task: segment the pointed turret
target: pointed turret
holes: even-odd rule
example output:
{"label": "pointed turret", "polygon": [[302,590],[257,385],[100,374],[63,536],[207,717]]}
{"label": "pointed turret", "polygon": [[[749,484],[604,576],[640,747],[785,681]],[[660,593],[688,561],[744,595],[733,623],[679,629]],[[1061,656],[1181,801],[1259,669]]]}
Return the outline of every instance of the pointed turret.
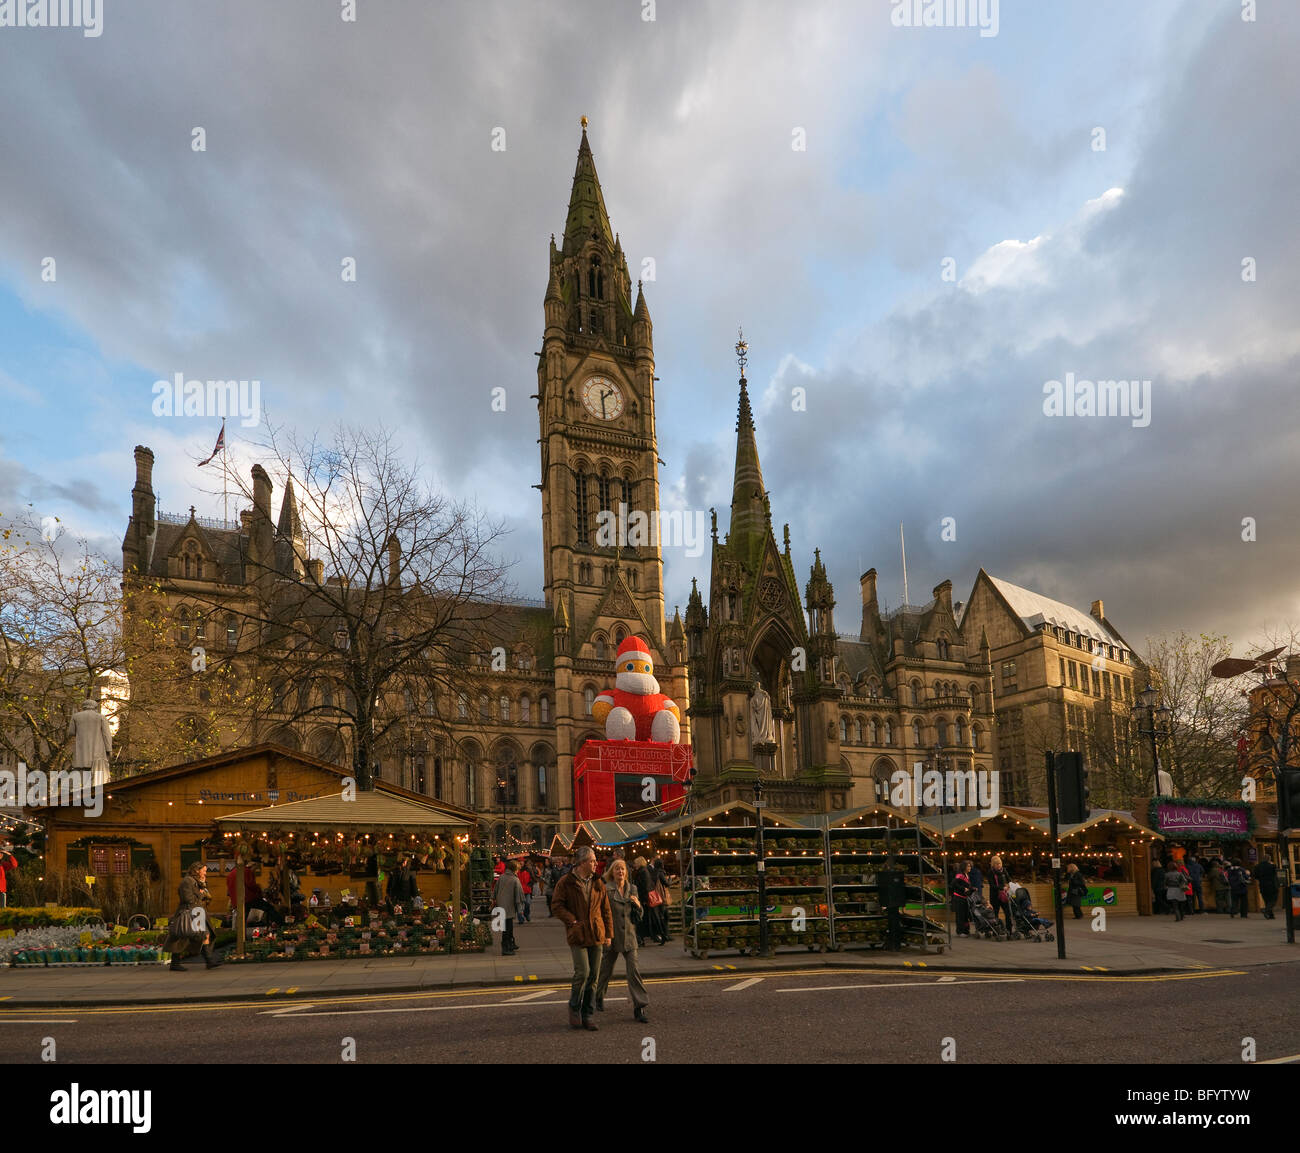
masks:
{"label": "pointed turret", "polygon": [[545,337],[562,338],[567,313],[559,278],[559,265],[552,263],[548,285],[544,300],[544,309],[546,325]]}
{"label": "pointed turret", "polygon": [[277,534],[283,538],[292,541],[301,541],[302,537],[301,523],[291,475],[286,482],[282,504],[277,525]]}
{"label": "pointed turret", "polygon": [[612,249],[614,239],[587,136],[585,116],[565,227],[563,247],[567,254],[581,247],[595,230]]}
{"label": "pointed turret", "polygon": [[756,444],[756,434],[742,365],[736,429],[737,436],[729,537],[731,544],[747,554],[751,543],[762,541],[766,537],[768,522],[767,502]]}

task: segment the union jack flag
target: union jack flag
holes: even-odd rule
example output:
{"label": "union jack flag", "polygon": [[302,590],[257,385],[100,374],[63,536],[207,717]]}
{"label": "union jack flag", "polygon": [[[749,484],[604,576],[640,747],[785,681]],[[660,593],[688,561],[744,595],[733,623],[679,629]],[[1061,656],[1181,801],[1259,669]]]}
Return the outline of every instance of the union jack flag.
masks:
{"label": "union jack flag", "polygon": [[198,464],[198,467],[202,467],[209,463],[220,453],[224,451],[225,447],[225,422],[224,420],[212,454],[206,459]]}

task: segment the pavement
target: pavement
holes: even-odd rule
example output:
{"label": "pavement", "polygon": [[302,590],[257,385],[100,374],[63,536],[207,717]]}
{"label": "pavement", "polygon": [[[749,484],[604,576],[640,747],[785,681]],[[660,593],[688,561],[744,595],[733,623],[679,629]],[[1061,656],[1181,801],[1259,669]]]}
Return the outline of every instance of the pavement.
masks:
{"label": "pavement", "polygon": [[[640,969],[645,977],[685,976],[733,971],[753,975],[819,968],[944,971],[970,973],[1062,973],[1121,976],[1247,968],[1300,962],[1300,944],[1286,944],[1284,918],[1269,920],[1256,913],[1244,919],[1206,913],[1175,922],[1171,917],[1108,916],[1104,931],[1093,931],[1091,919],[1066,920],[1067,958],[1057,957],[1057,942],[1005,941],[957,938],[941,952],[909,949],[896,953],[862,949],[823,953],[791,948],[780,949],[770,958],[743,957],[731,952],[711,953],[701,960],[684,951],[680,937],[664,946],[648,945],[640,950]],[[199,958],[188,961],[186,973],[171,973],[165,965],[33,967],[0,968],[0,1012],[16,1008],[224,1001],[263,997],[274,999],[514,985],[567,980],[573,970],[561,926],[538,902],[532,922],[515,926],[519,953],[503,958],[498,945],[489,953],[425,957],[238,963],[207,971]]]}

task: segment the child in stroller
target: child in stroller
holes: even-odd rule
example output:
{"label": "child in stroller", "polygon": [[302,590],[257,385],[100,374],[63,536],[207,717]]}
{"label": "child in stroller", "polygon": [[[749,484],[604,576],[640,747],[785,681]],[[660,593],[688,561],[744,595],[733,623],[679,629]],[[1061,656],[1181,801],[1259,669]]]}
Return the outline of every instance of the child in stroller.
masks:
{"label": "child in stroller", "polygon": [[1055,939],[1050,929],[1050,921],[1040,916],[1032,905],[1028,889],[1019,885],[1011,897],[1011,906],[1014,922],[1018,935],[1038,941],[1050,941]]}
{"label": "child in stroller", "polygon": [[983,894],[979,889],[973,889],[968,898],[972,926],[978,935],[987,939],[1005,940],[1008,936],[1008,932],[1001,922]]}

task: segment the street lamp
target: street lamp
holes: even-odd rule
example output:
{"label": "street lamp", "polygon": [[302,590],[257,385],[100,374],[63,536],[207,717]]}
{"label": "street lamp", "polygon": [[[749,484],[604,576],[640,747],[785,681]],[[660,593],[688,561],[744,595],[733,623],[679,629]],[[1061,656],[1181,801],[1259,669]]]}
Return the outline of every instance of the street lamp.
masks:
{"label": "street lamp", "polygon": [[1162,794],[1158,756],[1157,738],[1167,739],[1171,734],[1172,710],[1165,706],[1155,706],[1160,692],[1149,683],[1138,695],[1138,702],[1131,708],[1131,714],[1138,723],[1138,735],[1150,737],[1155,785],[1155,795],[1158,799]]}

